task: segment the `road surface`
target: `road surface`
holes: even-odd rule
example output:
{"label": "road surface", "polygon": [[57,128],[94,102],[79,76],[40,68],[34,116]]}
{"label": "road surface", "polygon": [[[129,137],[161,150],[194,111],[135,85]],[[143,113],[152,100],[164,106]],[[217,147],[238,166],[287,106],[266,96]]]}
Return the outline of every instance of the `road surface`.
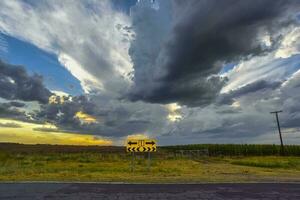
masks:
{"label": "road surface", "polygon": [[116,200],[133,200],[137,199],[150,200],[156,199],[167,200],[185,200],[212,199],[216,200],[221,199],[275,199],[300,199],[300,184],[294,184],[280,183],[274,184],[270,183],[252,184],[112,184],[90,183],[0,183],[0,199],[8,200],[12,199],[16,200],[20,199],[24,200],[47,199],[70,199],[74,200],[79,199],[87,200],[91,199]]}

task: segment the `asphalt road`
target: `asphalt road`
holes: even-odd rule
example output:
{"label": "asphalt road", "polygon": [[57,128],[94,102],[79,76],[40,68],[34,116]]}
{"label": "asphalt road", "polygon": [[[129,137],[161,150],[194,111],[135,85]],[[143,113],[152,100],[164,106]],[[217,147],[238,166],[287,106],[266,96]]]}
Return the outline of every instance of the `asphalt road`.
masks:
{"label": "asphalt road", "polygon": [[177,199],[175,200],[212,199],[232,199],[230,200],[239,199],[291,199],[300,200],[300,184],[275,183],[247,184],[111,184],[89,183],[0,183],[0,199],[10,200],[11,199],[33,200],[38,199],[70,199],[74,200],[79,199],[87,200],[91,199],[116,200],[133,200],[137,199],[150,200],[155,199],[168,200]]}

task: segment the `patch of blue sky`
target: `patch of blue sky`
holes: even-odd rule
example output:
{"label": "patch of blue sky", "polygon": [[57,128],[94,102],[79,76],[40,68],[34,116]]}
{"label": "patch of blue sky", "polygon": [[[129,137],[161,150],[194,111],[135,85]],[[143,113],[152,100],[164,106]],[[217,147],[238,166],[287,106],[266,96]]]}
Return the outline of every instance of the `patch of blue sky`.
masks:
{"label": "patch of blue sky", "polygon": [[297,54],[287,58],[281,58],[274,60],[273,64],[272,62],[273,68],[269,70],[275,70],[277,68],[285,68],[284,72],[285,72],[284,76],[287,77],[291,75],[295,72],[299,70],[300,68],[300,54]]}
{"label": "patch of blue sky", "polygon": [[300,12],[298,13],[297,13],[296,17],[299,22],[300,20]]}
{"label": "patch of blue sky", "polygon": [[113,8],[116,10],[121,11],[127,14],[131,13],[130,12],[130,8],[136,4],[137,0],[111,0]]}
{"label": "patch of blue sky", "polygon": [[223,66],[220,72],[219,73],[219,74],[223,74],[233,69],[234,67],[237,63],[228,63],[224,65]]}
{"label": "patch of blue sky", "polygon": [[83,91],[78,80],[65,68],[58,62],[56,55],[46,52],[31,44],[20,40],[16,38],[2,34],[1,37],[6,41],[7,47],[7,51],[2,59],[10,64],[21,65],[25,67],[29,74],[33,74],[36,73],[42,75],[44,79],[44,83],[48,89],[52,90],[61,91],[65,92],[72,95],[78,95],[83,94]]}
{"label": "patch of blue sky", "polygon": [[4,58],[4,57],[7,52],[7,45],[6,41],[0,32],[0,59],[3,58]]}
{"label": "patch of blue sky", "polygon": [[[297,54],[287,58],[281,58],[275,59],[266,65],[272,65],[272,69],[271,67],[270,70],[275,70],[283,67],[285,68],[284,72],[284,76],[286,77],[289,76],[300,69],[300,54]],[[224,65],[219,73],[219,75],[221,75],[228,72],[234,68],[238,63],[229,63]],[[265,66],[260,66],[263,67]]]}

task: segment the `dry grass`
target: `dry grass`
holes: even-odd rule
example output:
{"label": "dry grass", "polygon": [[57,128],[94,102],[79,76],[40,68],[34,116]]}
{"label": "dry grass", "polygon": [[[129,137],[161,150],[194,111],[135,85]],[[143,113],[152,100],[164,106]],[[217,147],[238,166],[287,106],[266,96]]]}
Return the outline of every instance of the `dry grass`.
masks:
{"label": "dry grass", "polygon": [[57,152],[51,153],[33,153],[22,153],[0,151],[0,181],[96,181],[107,182],[111,181],[118,182],[138,182],[157,183],[202,182],[262,182],[293,181],[300,181],[300,157],[278,157],[274,156],[256,157],[204,157],[196,161],[184,158],[168,158],[157,156],[154,157],[150,171],[147,170],[147,161],[142,155],[135,160],[135,169],[132,174],[130,167],[131,156],[127,154],[90,152],[80,153],[61,153]]}

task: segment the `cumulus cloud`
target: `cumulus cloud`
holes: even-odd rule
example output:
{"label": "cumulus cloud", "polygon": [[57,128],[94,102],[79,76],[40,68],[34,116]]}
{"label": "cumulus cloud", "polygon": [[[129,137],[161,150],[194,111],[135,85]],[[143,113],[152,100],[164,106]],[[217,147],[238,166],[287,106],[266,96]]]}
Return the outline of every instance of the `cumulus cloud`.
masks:
{"label": "cumulus cloud", "polygon": [[[55,54],[61,64],[69,70],[71,74],[79,80],[85,92],[83,96],[71,96],[58,91],[52,91],[53,95],[50,102],[46,102],[46,95],[34,94],[27,98],[17,93],[10,94],[16,81],[11,74],[5,74],[0,77],[6,89],[0,92],[1,97],[12,100],[37,101],[44,103],[38,110],[32,109],[33,114],[22,110],[25,106],[20,102],[13,101],[0,104],[0,117],[54,124],[54,128],[39,128],[35,131],[59,131],[112,137],[120,139],[129,135],[155,137],[163,144],[218,142],[226,143],[239,142],[260,142],[268,134],[268,142],[277,142],[277,135],[271,137],[276,129],[276,125],[270,111],[281,109],[285,111],[279,116],[284,128],[299,128],[299,72],[294,72],[299,68],[298,33],[293,15],[299,7],[298,1],[288,0],[242,1],[192,0],[187,2],[162,0],[150,1],[139,1],[131,10],[130,15],[120,12],[108,1],[75,1],[71,4],[64,1],[0,1],[0,31],[31,43],[42,49]],[[36,83],[43,82],[38,77],[30,76],[21,69],[22,78],[29,79]],[[223,65],[233,62],[234,68],[224,73],[219,73]]]}
{"label": "cumulus cloud", "polygon": [[276,110],[283,110],[279,117],[282,129],[284,140],[287,143],[299,144],[299,140],[295,137],[299,132],[299,127],[300,113],[299,104],[300,96],[298,91],[300,86],[300,72],[293,73],[291,77],[284,81],[276,82],[258,81],[227,93],[222,94],[224,98],[222,104],[212,104],[203,108],[193,108],[183,107],[181,112],[186,116],[177,123],[173,129],[165,129],[165,135],[164,139],[171,138],[181,138],[186,141],[194,141],[198,139],[201,142],[206,141],[210,142],[235,143],[278,143],[277,127],[275,118],[270,112]]}
{"label": "cumulus cloud", "polygon": [[283,125],[284,127],[288,127],[299,128],[300,112],[299,104],[300,96],[299,91],[298,93],[300,86],[300,70],[299,70],[293,74],[290,78],[283,83],[280,92],[280,98],[282,101],[282,109],[284,112],[282,113],[283,121]]}
{"label": "cumulus cloud", "polygon": [[258,56],[246,61],[243,61],[238,64],[231,70],[221,75],[228,78],[228,80],[225,86],[222,88],[221,93],[226,93],[232,90],[235,90],[246,85],[259,81],[275,82],[284,80],[291,76],[299,66],[298,60],[300,57],[299,55],[295,55],[287,58],[276,58],[274,52],[268,54],[263,56]]}
{"label": "cumulus cloud", "polygon": [[44,50],[56,54],[60,63],[68,69],[72,75],[80,81],[83,88],[86,93],[93,92],[107,92],[114,96],[119,96],[119,93],[126,89],[130,83],[130,79],[126,76],[132,69],[130,58],[127,52],[129,47],[129,42],[130,38],[124,28],[130,24],[130,20],[126,14],[113,9],[111,2],[107,0],[99,1],[74,1],[71,3],[67,1],[17,1],[14,0],[10,1],[1,1],[0,6],[0,31],[31,43]]}
{"label": "cumulus cloud", "polygon": [[[195,1],[184,3],[180,1],[173,1],[173,20],[171,29],[168,33],[168,38],[162,41],[155,41],[158,48],[154,50],[151,48],[145,50],[141,59],[145,60],[150,59],[152,64],[151,68],[146,68],[144,72],[140,62],[133,59],[135,72],[134,80],[135,84],[131,93],[131,99],[162,103],[175,102],[192,106],[204,105],[212,102],[219,92],[224,84],[224,79],[218,76],[211,78],[212,75],[216,75],[220,70],[223,63],[238,61],[273,50],[276,46],[279,38],[278,31],[291,22],[289,17],[290,13],[294,13],[294,9],[299,6],[299,1],[286,1],[282,0],[274,2],[270,0],[264,1],[216,1]],[[143,44],[153,42],[153,38],[143,37],[139,38],[139,34],[146,35],[145,31],[140,29],[146,24],[152,28],[151,32],[160,31],[150,22],[154,21],[153,17],[143,23],[133,23],[133,28],[136,33],[138,42],[134,40],[134,43]],[[262,38],[267,34],[273,43],[266,45],[262,42]],[[148,9],[147,14],[153,12],[155,17],[160,17],[160,13],[153,9]],[[132,52],[134,57],[140,46],[134,44]],[[133,22],[138,16],[133,16]]]}
{"label": "cumulus cloud", "polygon": [[35,119],[41,121],[45,121],[55,125],[61,130],[73,132],[78,132],[106,136],[117,137],[141,133],[160,133],[157,131],[161,127],[168,113],[166,109],[162,106],[156,105],[147,105],[144,103],[140,103],[120,102],[119,100],[107,99],[103,97],[89,95],[88,97],[84,96],[73,96],[72,98],[58,97],[56,98],[65,98],[62,103],[42,105],[40,110],[35,113]]}
{"label": "cumulus cloud", "polygon": [[11,101],[7,103],[3,103],[3,105],[7,105],[9,107],[14,107],[21,108],[25,106],[25,103],[20,102],[16,101]]}
{"label": "cumulus cloud", "polygon": [[299,54],[300,52],[300,27],[292,27],[286,31],[286,33],[282,40],[280,48],[277,50],[275,56],[278,58],[287,58],[293,55]]}
{"label": "cumulus cloud", "polygon": [[[164,125],[169,113],[167,109],[162,105],[158,105],[139,102],[134,103],[112,98],[110,95],[88,94],[90,95],[72,96],[59,91],[50,91],[43,87],[47,92],[45,96],[35,96],[42,93],[38,91],[42,88],[33,87],[36,95],[31,95],[31,100],[43,99],[42,104],[36,109],[27,110],[27,103],[22,103],[30,99],[18,97],[23,96],[17,93],[18,89],[8,90],[10,88],[6,85],[2,85],[7,91],[5,94],[6,99],[22,99],[22,102],[16,101],[6,101],[0,104],[0,117],[44,124],[52,124],[56,127],[56,131],[62,131],[74,133],[88,134],[92,134],[101,136],[118,137],[135,134],[146,134],[150,135],[155,134],[159,135],[161,129]],[[17,84],[17,82],[30,82],[31,78],[23,67],[6,64],[2,71],[3,76],[8,75],[4,78],[11,84]],[[39,129],[39,131],[53,131],[51,127],[51,130],[43,129]],[[43,86],[42,79],[38,79],[41,86]],[[19,90],[30,93],[30,91],[23,89]],[[15,93],[8,95],[7,92],[15,92]],[[30,86],[29,84],[25,84],[25,85]],[[27,81],[22,81],[24,79]]]}
{"label": "cumulus cloud", "polygon": [[19,109],[10,105],[9,103],[1,103],[0,106],[0,118],[5,118],[16,119],[24,121],[26,121],[30,120],[26,114],[26,112]]}
{"label": "cumulus cloud", "polygon": [[24,68],[21,66],[11,65],[0,61],[0,97],[10,100],[36,101],[43,103],[48,103],[48,100],[51,94],[51,92],[44,86],[42,81],[42,77],[36,74],[32,75],[33,76],[28,75]]}
{"label": "cumulus cloud", "polygon": [[231,90],[231,91],[220,95],[218,98],[217,102],[219,103],[230,104],[234,103],[234,99],[244,96],[250,93],[256,92],[262,90],[266,90],[271,89],[273,90],[281,86],[282,82],[279,81],[269,82],[265,80],[259,80],[248,84],[235,90]]}

